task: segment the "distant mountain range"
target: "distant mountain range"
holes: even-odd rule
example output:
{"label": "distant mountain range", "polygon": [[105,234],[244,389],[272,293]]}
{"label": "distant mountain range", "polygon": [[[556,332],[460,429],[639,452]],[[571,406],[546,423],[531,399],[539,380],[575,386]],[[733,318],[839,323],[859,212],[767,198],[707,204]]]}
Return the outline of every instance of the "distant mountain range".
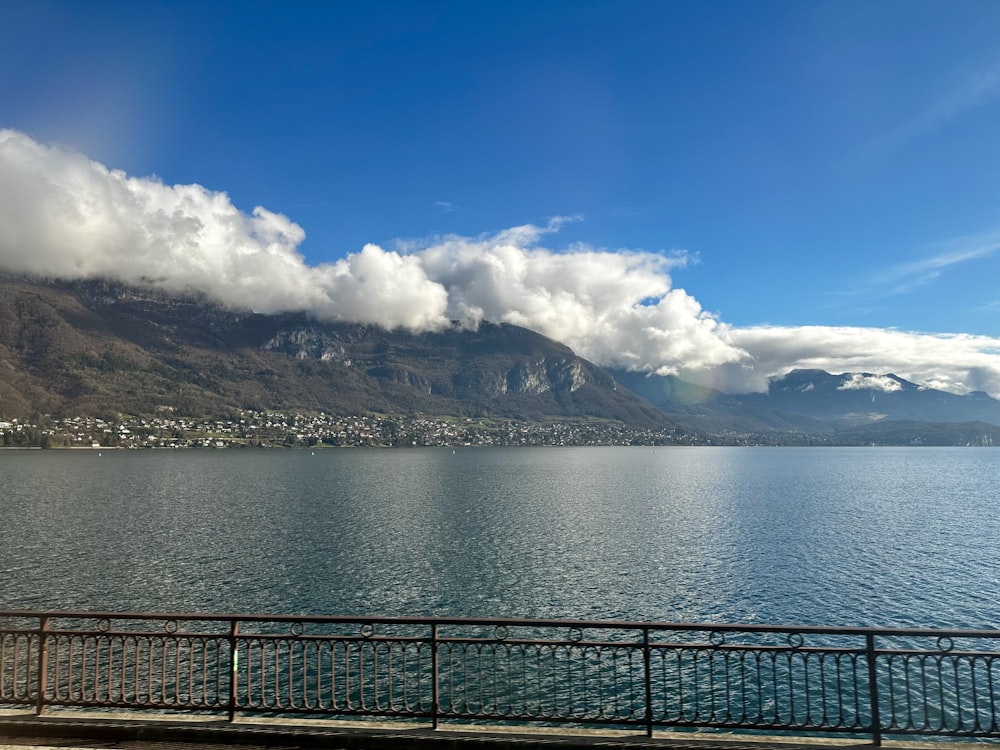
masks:
{"label": "distant mountain range", "polygon": [[198,297],[180,297],[106,281],[56,282],[0,275],[0,420],[37,414],[105,416],[149,414],[165,407],[194,416],[230,414],[243,410],[283,409],[344,414],[372,413],[536,420],[607,420],[641,428],[724,436],[727,442],[854,444],[1000,444],[1000,402],[981,392],[961,396],[919,386],[896,376],[865,373],[830,374],[819,370],[797,370],[771,381],[767,393],[732,395],[692,384],[674,377],[605,370],[575,355],[568,347],[520,327],[484,323],[475,331],[456,326],[444,331],[420,334],[356,324],[317,322],[299,314],[267,315],[227,310]]}
{"label": "distant mountain range", "polygon": [[[834,442],[861,443],[870,442],[963,444],[983,439],[995,439],[1000,420],[1000,402],[983,392],[958,395],[918,385],[892,374],[853,373],[831,374],[824,371],[801,369],[771,380],[767,392],[733,395],[688,383],[675,377],[613,371],[616,380],[678,420],[709,433],[740,432],[756,433],[779,432],[815,435]],[[936,425],[933,430],[915,430],[915,425]],[[952,437],[944,436],[943,425],[947,425]]]}

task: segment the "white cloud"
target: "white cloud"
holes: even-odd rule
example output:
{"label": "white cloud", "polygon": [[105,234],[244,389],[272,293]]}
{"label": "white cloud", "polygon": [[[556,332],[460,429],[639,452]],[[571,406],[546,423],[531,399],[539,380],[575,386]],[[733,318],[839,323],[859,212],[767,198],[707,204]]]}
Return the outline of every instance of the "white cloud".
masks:
{"label": "white cloud", "polygon": [[[226,305],[268,312],[302,310],[319,317],[430,331],[456,318],[471,325],[485,319],[523,325],[563,342],[600,365],[675,374],[730,391],[764,390],[768,378],[795,368],[818,368],[833,372],[893,373],[918,383],[959,393],[981,389],[1000,397],[1000,339],[959,334],[931,335],[880,329],[821,327],[733,327],[703,309],[695,297],[674,285],[670,274],[693,259],[688,254],[599,249],[583,245],[554,250],[543,243],[574,217],[553,219],[547,226],[524,225],[473,238],[450,236],[388,251],[372,244],[334,263],[308,266],[299,251],[305,231],[286,217],[258,206],[249,215],[236,208],[226,194],[194,185],[165,185],[157,179],[128,177],[73,152],[47,147],[16,131],[0,129],[0,268],[64,278],[99,276],[156,284],[172,291],[198,290]],[[970,244],[927,266],[929,270],[992,252],[989,241]]]}
{"label": "white cloud", "polygon": [[872,328],[811,326],[797,327],[755,326],[730,330],[733,343],[752,353],[753,361],[736,368],[724,368],[714,382],[725,390],[765,390],[768,378],[799,368],[822,369],[836,374],[850,372],[892,373],[915,383],[956,393],[983,390],[1000,398],[1000,339],[967,334],[931,334]]}
{"label": "white cloud", "polygon": [[637,369],[675,371],[680,363],[699,368],[737,361],[747,356],[725,339],[726,326],[702,310],[698,302],[683,290],[671,288],[670,270],[686,263],[686,256],[624,251],[610,252],[579,245],[565,252],[539,247],[538,242],[561,224],[557,219],[547,227],[523,226],[480,238],[448,237],[415,252],[428,276],[449,290],[448,316],[470,322],[486,319],[526,326],[567,344],[584,356],[607,365]]}
{"label": "white cloud", "polygon": [[896,380],[885,375],[877,375],[858,373],[852,373],[838,386],[838,390],[875,390],[888,393],[902,390],[902,385]]}
{"label": "white cloud", "polygon": [[428,278],[417,258],[386,251],[370,243],[360,252],[330,265],[319,266],[316,270],[321,298],[305,309],[316,317],[372,323],[389,328],[400,326],[416,330],[430,330],[447,324],[447,318],[443,314],[447,304],[447,292],[444,287]]}
{"label": "white cloud", "polygon": [[303,229],[283,216],[257,206],[249,216],[235,207],[225,193],[210,191],[198,185],[165,185],[157,179],[130,177],[72,152],[47,147],[16,131],[4,130],[0,132],[0,268],[65,278],[108,276],[128,282],[150,282],[172,291],[198,290],[227,305],[269,312],[306,309],[323,318],[349,319],[392,327],[403,326],[420,330],[443,326],[447,293],[420,271],[419,261],[373,247],[330,265],[309,267],[297,249],[305,236]]}

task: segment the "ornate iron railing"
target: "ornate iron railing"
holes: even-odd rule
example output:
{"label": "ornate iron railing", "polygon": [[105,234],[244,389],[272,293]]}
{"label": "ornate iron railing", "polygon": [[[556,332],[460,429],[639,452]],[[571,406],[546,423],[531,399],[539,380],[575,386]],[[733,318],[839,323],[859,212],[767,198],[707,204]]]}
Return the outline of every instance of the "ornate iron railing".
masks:
{"label": "ornate iron railing", "polygon": [[694,729],[868,735],[878,744],[886,734],[999,738],[1000,631],[795,627],[591,621],[433,618],[380,618],[13,611],[0,613],[0,705],[29,707],[39,714],[52,706],[223,712],[232,720],[239,714],[294,714],[319,717],[388,717],[426,721],[436,727],[442,721],[600,725],[658,729]]}

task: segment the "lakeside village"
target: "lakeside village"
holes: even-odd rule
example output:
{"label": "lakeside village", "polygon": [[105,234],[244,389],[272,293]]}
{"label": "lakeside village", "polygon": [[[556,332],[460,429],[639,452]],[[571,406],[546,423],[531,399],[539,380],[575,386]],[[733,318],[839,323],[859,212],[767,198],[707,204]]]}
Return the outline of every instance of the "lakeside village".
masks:
{"label": "lakeside village", "polygon": [[[342,416],[246,411],[228,418],[181,418],[169,413],[151,417],[121,417],[113,421],[90,417],[51,418],[41,414],[30,420],[0,419],[0,446],[7,448],[255,448],[478,446],[559,446],[696,445],[719,444],[720,440],[677,430],[651,430],[610,422],[584,421],[533,422],[502,419],[440,418],[412,416]],[[734,436],[727,444],[736,445],[750,443]]]}

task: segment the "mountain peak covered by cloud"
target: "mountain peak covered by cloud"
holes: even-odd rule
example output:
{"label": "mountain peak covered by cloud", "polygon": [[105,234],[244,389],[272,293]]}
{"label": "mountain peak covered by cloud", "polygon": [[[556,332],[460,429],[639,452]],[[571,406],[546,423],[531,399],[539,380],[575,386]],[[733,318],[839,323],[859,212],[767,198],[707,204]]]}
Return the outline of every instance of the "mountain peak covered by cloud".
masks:
{"label": "mountain peak covered by cloud", "polygon": [[980,336],[915,334],[883,329],[813,327],[733,327],[704,309],[695,297],[673,284],[672,274],[691,260],[688,254],[602,249],[580,244],[556,249],[545,245],[567,219],[557,218],[542,226],[527,224],[473,237],[447,235],[385,249],[372,243],[333,262],[310,266],[300,251],[306,231],[287,217],[258,206],[248,214],[236,207],[227,194],[194,184],[168,185],[154,177],[133,177],[68,150],[41,144],[22,132],[0,129],[0,269],[66,279],[101,277],[152,285],[174,292],[197,291],[224,305],[263,312],[304,311],[320,320],[343,320],[423,331],[439,329],[456,319],[472,327],[482,320],[519,324],[561,341],[598,365],[681,376],[728,391],[765,390],[768,377],[798,368],[819,367],[832,371],[894,371],[914,381],[957,392],[981,389],[1000,396],[1000,340]]}
{"label": "mountain peak covered by cloud", "polygon": [[64,278],[105,276],[131,283],[149,283],[171,291],[198,291],[223,304],[266,312],[302,310],[317,318],[354,321],[415,330],[434,330],[456,319],[473,326],[483,319],[526,326],[566,343],[596,360],[644,370],[710,367],[744,358],[746,354],[726,340],[726,328],[684,291],[672,287],[669,271],[685,262],[684,256],[634,251],[612,252],[579,245],[566,250],[550,250],[540,243],[569,219],[555,218],[546,226],[524,225],[477,237],[446,236],[400,250],[386,250],[373,243],[332,263],[309,266],[298,249],[306,233],[287,217],[258,206],[248,215],[235,207],[227,194],[195,185],[166,185],[154,178],[134,178],[69,151],[40,144],[21,132],[0,130],[0,261],[5,269]]}
{"label": "mountain peak covered by cloud", "polygon": [[903,386],[898,380],[886,375],[875,375],[867,373],[852,373],[845,376],[837,390],[869,390],[890,393],[903,390]]}

